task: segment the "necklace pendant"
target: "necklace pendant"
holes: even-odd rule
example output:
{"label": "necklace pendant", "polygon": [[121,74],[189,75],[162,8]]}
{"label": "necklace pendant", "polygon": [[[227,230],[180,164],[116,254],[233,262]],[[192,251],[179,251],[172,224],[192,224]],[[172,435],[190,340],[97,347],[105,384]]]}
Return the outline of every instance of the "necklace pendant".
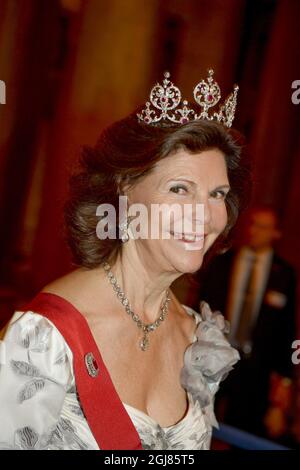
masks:
{"label": "necklace pendant", "polygon": [[145,334],[140,342],[140,346],[141,350],[146,351],[148,349],[149,345],[149,340],[147,334]]}

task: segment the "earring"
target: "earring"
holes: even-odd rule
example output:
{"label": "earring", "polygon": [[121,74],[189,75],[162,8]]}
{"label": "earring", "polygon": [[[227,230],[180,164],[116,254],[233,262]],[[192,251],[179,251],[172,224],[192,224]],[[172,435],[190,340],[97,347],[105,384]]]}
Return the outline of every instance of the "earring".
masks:
{"label": "earring", "polygon": [[128,220],[120,224],[119,225],[120,232],[122,233],[121,238],[122,242],[124,243],[128,241],[129,239],[128,228],[129,222]]}

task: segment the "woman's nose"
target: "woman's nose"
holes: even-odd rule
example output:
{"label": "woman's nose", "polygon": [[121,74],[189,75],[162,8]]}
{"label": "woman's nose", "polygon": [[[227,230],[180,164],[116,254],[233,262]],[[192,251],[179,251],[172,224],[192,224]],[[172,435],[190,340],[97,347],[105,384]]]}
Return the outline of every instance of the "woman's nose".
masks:
{"label": "woman's nose", "polygon": [[193,213],[193,217],[192,219],[196,226],[196,232],[203,231],[205,227],[210,226],[211,222],[211,210],[209,205],[208,202],[205,202],[201,201],[203,202],[198,202],[195,206]]}

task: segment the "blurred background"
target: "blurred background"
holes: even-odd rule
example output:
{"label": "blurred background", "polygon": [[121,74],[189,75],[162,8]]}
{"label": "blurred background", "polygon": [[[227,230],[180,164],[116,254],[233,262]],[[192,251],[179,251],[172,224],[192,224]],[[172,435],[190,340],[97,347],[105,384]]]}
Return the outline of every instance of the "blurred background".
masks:
{"label": "blurred background", "polygon": [[[275,249],[294,269],[298,276],[300,269],[300,251],[297,246],[300,239],[300,105],[292,103],[292,83],[300,78],[300,34],[299,30],[300,0],[51,0],[0,0],[0,78],[6,85],[6,103],[0,105],[0,283],[0,328],[22,303],[48,282],[72,269],[71,259],[63,237],[63,205],[68,193],[68,174],[75,168],[82,144],[94,144],[103,127],[131,112],[147,99],[151,86],[162,77],[163,71],[170,70],[172,80],[179,86],[187,100],[192,100],[192,89],[206,74],[207,67],[213,67],[223,95],[230,92],[235,81],[240,87],[238,108],[234,125],[245,136],[254,171],[253,204],[268,204],[277,211],[282,235]],[[295,430],[300,422],[299,384],[293,410]],[[300,337],[300,311],[298,306],[295,339]],[[298,287],[297,296],[299,306],[300,291]]]}

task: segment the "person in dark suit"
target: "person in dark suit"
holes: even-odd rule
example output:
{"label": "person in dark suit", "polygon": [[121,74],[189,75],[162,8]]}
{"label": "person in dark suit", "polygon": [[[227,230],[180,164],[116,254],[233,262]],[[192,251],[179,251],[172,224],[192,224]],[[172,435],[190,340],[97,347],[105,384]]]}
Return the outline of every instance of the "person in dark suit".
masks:
{"label": "person in dark suit", "polygon": [[293,268],[275,252],[273,245],[281,236],[275,211],[265,206],[251,210],[246,238],[246,244],[238,249],[232,249],[214,259],[201,274],[199,298],[208,302],[213,310],[220,310],[230,322],[231,328],[229,339],[234,346],[238,348],[241,356],[240,362],[224,385],[218,404],[220,419],[227,423],[256,434],[276,438],[284,434],[287,427],[287,419],[291,398],[293,366],[291,359],[292,351],[291,346],[295,336],[295,306],[296,276]]}

